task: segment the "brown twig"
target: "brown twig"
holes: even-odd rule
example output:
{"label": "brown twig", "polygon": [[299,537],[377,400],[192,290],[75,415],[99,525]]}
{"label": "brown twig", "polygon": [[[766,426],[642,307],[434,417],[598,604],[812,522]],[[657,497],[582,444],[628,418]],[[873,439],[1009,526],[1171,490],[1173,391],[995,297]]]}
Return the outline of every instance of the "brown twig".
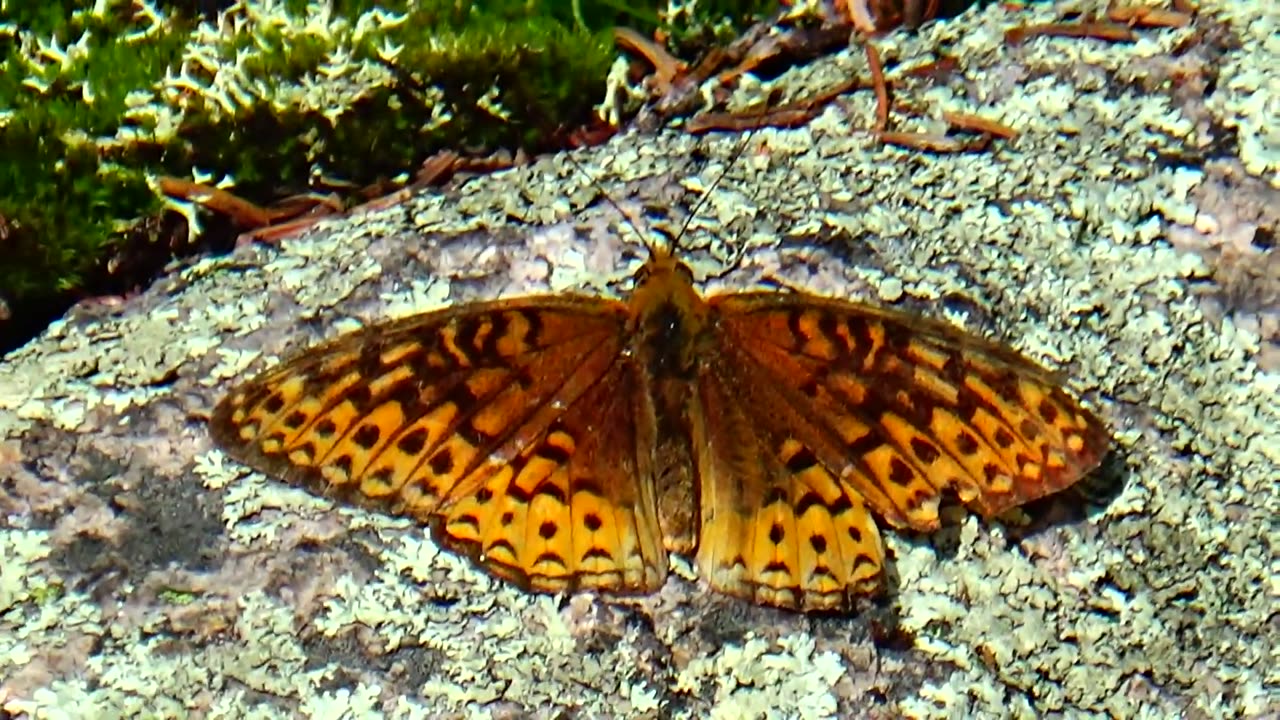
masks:
{"label": "brown twig", "polygon": [[829,103],[837,97],[844,94],[868,87],[862,80],[855,77],[845,80],[825,90],[805,101],[808,106],[821,107]]}
{"label": "brown twig", "polygon": [[1189,26],[1193,19],[1192,13],[1141,6],[1113,7],[1107,10],[1107,18],[1114,22],[1123,24],[1133,27],[1150,27],[1179,28]]}
{"label": "brown twig", "polygon": [[1132,42],[1136,40],[1136,36],[1128,26],[1108,22],[1092,21],[1084,21],[1073,23],[1052,23],[1015,27],[1006,31],[1005,36],[1006,44],[1017,45],[1029,39],[1042,36],[1051,37],[1091,38],[1114,42]]}
{"label": "brown twig", "polygon": [[813,96],[782,105],[764,113],[716,112],[704,112],[693,117],[685,124],[685,131],[695,135],[713,131],[740,131],[760,127],[796,127],[811,121],[827,105],[838,96],[863,87],[863,83],[852,77]]}
{"label": "brown twig", "polygon": [[931,152],[949,154],[964,152],[975,152],[985,150],[990,144],[991,136],[984,134],[975,138],[960,138],[944,135],[927,133],[891,132],[876,132],[879,139],[884,143],[910,149]]}
{"label": "brown twig", "polygon": [[943,117],[950,127],[959,130],[980,133],[1009,140],[1015,139],[1018,135],[1018,131],[1011,127],[990,119],[967,113],[944,111]]}
{"label": "brown twig", "polygon": [[[780,53],[782,45],[781,39],[776,36],[767,36],[750,47],[740,61],[733,67],[719,74],[718,79],[721,85],[730,85],[743,75],[752,71],[758,67],[764,62],[774,57]],[[722,62],[721,58],[714,59]]]}
{"label": "brown twig", "polygon": [[159,190],[165,195],[195,203],[231,219],[234,226],[246,230],[237,237],[236,244],[240,245],[256,240],[269,242],[291,235],[325,217],[343,211],[343,203],[335,196],[299,195],[283,199],[274,205],[266,208],[224,190],[180,178],[164,176],[158,179]]}
{"label": "brown twig", "polygon": [[703,112],[689,119],[685,125],[686,132],[697,135],[715,131],[741,131],[762,127],[776,127],[785,128],[798,127],[812,120],[817,113],[811,110],[799,108],[773,110],[765,113]]}
{"label": "brown twig", "polygon": [[644,57],[654,68],[653,76],[659,96],[664,96],[672,90],[678,77],[687,70],[686,64],[673,56],[661,45],[645,37],[635,30],[625,27],[615,27],[613,33],[616,44],[624,50],[634,51]]}
{"label": "brown twig", "polygon": [[875,132],[882,132],[887,129],[889,116],[890,103],[887,83],[884,76],[882,63],[878,52],[871,43],[867,41],[865,48],[868,63],[872,78],[872,84],[877,98],[876,121],[874,128]]}
{"label": "brown twig", "polygon": [[176,177],[161,176],[158,181],[160,191],[168,196],[196,203],[231,218],[237,227],[248,228],[255,228],[267,226],[276,219],[277,215],[260,206],[224,190]]}
{"label": "brown twig", "polygon": [[618,133],[619,128],[599,120],[594,120],[590,124],[574,128],[566,135],[566,144],[572,148],[592,147],[602,144]]}
{"label": "brown twig", "polygon": [[422,162],[414,178],[415,184],[422,185],[440,185],[447,181],[454,173],[460,159],[460,155],[450,150],[441,150]]}
{"label": "brown twig", "polygon": [[282,239],[299,234],[303,230],[310,227],[322,219],[325,215],[315,215],[295,219],[285,222],[264,226],[241,233],[237,236],[235,244],[239,247],[255,242],[270,244],[275,243]]}

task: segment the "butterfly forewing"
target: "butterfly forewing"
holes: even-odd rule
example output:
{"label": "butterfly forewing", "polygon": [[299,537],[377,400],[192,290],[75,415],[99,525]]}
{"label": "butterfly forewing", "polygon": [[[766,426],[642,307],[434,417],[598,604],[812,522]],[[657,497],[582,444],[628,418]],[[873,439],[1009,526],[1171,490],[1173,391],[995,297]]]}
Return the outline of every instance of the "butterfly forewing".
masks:
{"label": "butterfly forewing", "polygon": [[1007,349],[964,334],[950,326],[883,309],[798,294],[744,293],[710,299],[718,314],[723,365],[737,367],[744,386],[771,388],[754,398],[762,423],[785,418],[788,434],[831,473],[849,485],[880,516],[893,525],[927,531],[938,526],[938,503],[945,491],[954,491],[964,503],[988,516],[1065,488],[1098,465],[1109,441],[1104,426],[1062,390],[1058,379],[1032,362]]}
{"label": "butterfly forewing", "polygon": [[441,543],[462,551],[498,575],[539,591],[589,587],[621,591],[649,590],[661,582],[667,570],[651,499],[635,469],[634,370],[622,352],[627,315],[625,305],[605,299],[550,297],[473,304],[376,325],[301,354],[230,392],[215,410],[210,426],[213,437],[233,458],[322,494],[429,522]]}

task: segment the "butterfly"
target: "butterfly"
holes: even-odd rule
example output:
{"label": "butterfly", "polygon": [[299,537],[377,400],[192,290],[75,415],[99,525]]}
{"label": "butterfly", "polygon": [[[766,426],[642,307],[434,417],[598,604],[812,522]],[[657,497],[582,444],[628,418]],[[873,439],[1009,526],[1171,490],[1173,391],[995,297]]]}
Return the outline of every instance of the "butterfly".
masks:
{"label": "butterfly", "polygon": [[762,604],[804,611],[837,610],[880,588],[885,553],[877,523],[924,532],[939,527],[939,503],[948,492],[986,517],[1063,489],[1098,466],[1110,442],[1104,424],[1064,390],[1058,377],[1013,351],[945,324],[899,311],[798,292],[740,292],[702,297],[690,269],[670,247],[651,248],[627,300],[574,295],[546,295],[463,304],[370,326],[302,352],[231,390],[212,412],[210,435],[231,458],[325,497],[414,519],[429,527],[436,544],[470,558],[480,568],[530,591],[635,594],[655,592],[665,582],[671,552],[690,557],[710,588]]}

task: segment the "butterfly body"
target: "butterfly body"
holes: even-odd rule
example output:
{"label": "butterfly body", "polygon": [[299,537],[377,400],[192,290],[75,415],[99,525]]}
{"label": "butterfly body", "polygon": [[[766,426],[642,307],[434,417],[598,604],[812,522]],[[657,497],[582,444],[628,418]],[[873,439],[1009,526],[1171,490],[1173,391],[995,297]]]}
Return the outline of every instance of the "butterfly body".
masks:
{"label": "butterfly body", "polygon": [[701,575],[715,589],[765,604],[803,610],[835,609],[878,587],[885,553],[872,512],[893,527],[936,528],[938,500],[947,490],[987,516],[1063,488],[1097,465],[1108,443],[1104,427],[1059,387],[1056,378],[1016,353],[943,325],[897,312],[804,294],[738,293],[703,298],[694,287],[692,273],[669,252],[655,252],[641,269],[628,301],[574,296],[543,296],[461,305],[360,330],[295,357],[232,391],[214,411],[211,435],[233,458],[323,495],[418,519],[431,527],[437,543],[470,557],[491,573],[535,591],[653,592],[665,581],[669,553],[692,555]]}

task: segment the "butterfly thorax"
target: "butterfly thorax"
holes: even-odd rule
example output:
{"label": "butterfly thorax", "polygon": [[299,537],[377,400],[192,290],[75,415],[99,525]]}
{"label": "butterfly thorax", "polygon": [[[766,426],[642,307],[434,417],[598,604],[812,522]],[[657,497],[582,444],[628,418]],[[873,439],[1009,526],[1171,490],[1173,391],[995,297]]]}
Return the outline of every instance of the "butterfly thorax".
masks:
{"label": "butterfly thorax", "polygon": [[707,342],[710,329],[710,313],[708,305],[700,296],[692,284],[692,273],[687,266],[666,255],[654,255],[636,275],[636,286],[630,301],[632,339],[631,352],[652,377],[691,380],[696,376],[696,365],[700,357],[706,356],[698,351]]}

